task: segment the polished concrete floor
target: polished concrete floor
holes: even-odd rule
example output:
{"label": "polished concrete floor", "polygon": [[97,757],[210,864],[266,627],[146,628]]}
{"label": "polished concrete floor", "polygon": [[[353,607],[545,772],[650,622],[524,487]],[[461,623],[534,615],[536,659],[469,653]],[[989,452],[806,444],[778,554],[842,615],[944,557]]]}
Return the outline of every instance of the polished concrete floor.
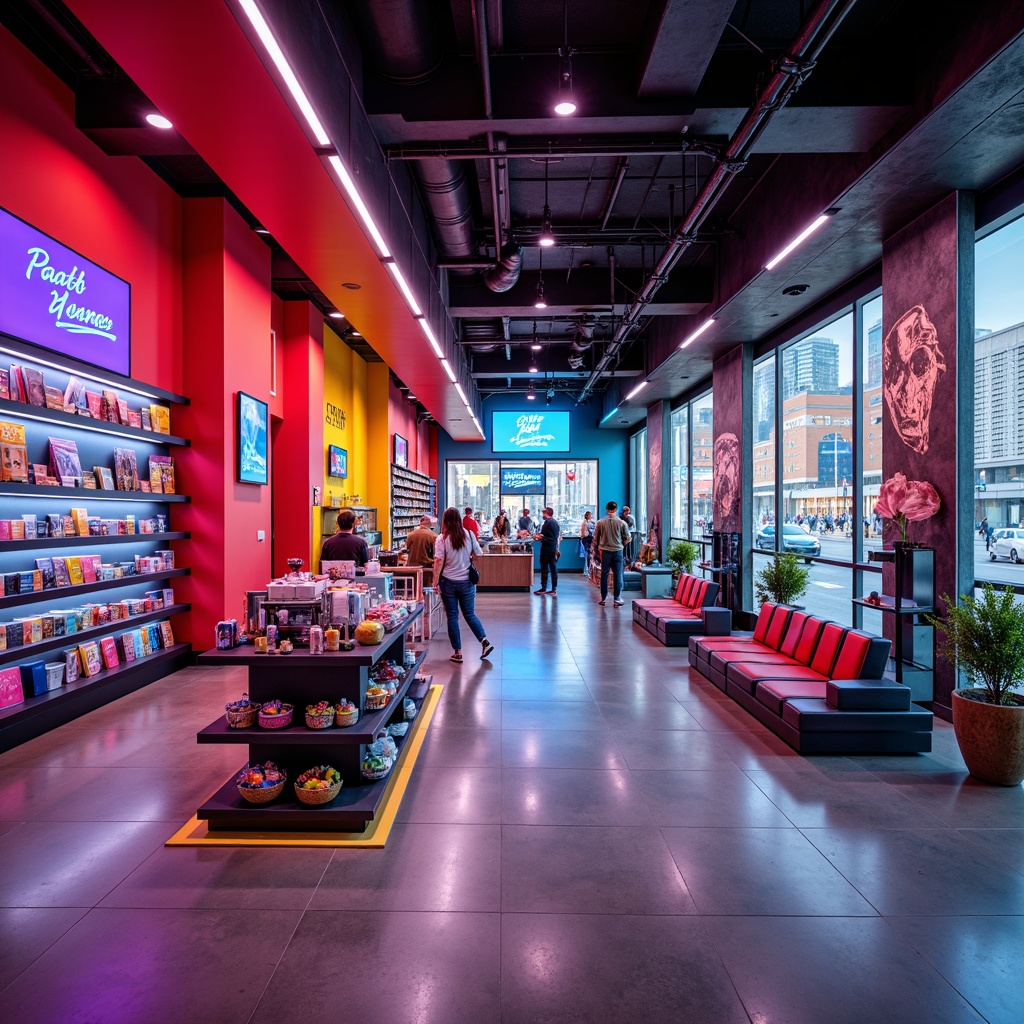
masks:
{"label": "polished concrete floor", "polygon": [[470,644],[465,665],[452,667],[443,629],[433,641],[427,666],[446,689],[386,850],[166,849],[162,844],[239,763],[238,749],[196,745],[194,734],[245,688],[238,670],[188,669],[0,757],[0,1018],[5,1024],[263,1022],[542,1024],[660,1021],[708,1024],[905,1024],[1024,1021],[1024,790],[979,785],[967,777],[950,728],[939,722],[933,755],[801,758],[687,668],[682,652],[662,648],[632,625],[629,608],[597,607],[595,589],[577,577],[563,580],[557,600],[523,595],[480,595],[477,608],[497,649],[487,663]]}

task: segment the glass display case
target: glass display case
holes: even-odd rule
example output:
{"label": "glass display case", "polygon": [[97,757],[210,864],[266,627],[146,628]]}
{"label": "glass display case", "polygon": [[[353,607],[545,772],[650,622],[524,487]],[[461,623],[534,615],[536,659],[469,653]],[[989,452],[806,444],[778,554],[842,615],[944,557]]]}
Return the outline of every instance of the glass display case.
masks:
{"label": "glass display case", "polygon": [[370,548],[381,546],[382,536],[377,524],[377,508],[359,505],[342,505],[338,506],[322,506],[322,518],[321,529],[323,540],[337,532],[337,518],[339,513],[347,509],[356,514],[355,533],[363,537]]}

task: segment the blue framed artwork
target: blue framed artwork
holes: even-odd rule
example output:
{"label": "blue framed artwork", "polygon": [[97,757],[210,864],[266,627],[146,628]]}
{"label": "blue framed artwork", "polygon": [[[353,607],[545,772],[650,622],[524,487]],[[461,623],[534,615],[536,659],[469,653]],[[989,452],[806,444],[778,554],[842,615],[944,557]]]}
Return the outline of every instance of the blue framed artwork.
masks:
{"label": "blue framed artwork", "polygon": [[329,445],[328,452],[328,475],[332,477],[347,478],[347,450],[334,445]]}
{"label": "blue framed artwork", "polygon": [[269,483],[268,470],[268,404],[243,392],[237,392],[237,449],[238,455],[237,478],[239,482],[265,485]]}
{"label": "blue framed artwork", "polygon": [[542,412],[518,411],[495,411],[492,415],[492,448],[494,452],[568,452],[570,448],[570,412],[565,410],[546,411]]}

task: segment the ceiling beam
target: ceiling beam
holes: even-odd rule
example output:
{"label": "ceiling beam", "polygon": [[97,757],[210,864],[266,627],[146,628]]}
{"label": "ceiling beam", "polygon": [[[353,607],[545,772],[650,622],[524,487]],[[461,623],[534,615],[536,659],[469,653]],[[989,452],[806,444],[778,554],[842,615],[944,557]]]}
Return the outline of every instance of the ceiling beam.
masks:
{"label": "ceiling beam", "polygon": [[691,96],[696,93],[723,33],[735,0],[656,0],[651,4],[644,33],[644,50],[639,57],[637,97],[644,99],[682,94]]}

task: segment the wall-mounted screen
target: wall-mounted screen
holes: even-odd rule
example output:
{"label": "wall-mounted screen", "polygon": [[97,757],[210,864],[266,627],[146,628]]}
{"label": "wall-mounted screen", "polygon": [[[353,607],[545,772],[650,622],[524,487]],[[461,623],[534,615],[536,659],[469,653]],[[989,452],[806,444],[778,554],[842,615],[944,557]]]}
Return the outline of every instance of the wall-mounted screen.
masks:
{"label": "wall-mounted screen", "polygon": [[492,443],[494,452],[568,452],[570,448],[570,414],[568,410],[556,411],[494,411],[492,422]]}
{"label": "wall-mounted screen", "polygon": [[543,495],[545,491],[545,470],[543,466],[531,467],[502,468],[500,476],[500,490],[502,495]]}
{"label": "wall-mounted screen", "polygon": [[0,208],[0,332],[126,376],[130,376],[130,285],[7,211]]}
{"label": "wall-mounted screen", "polygon": [[329,445],[328,450],[328,475],[332,477],[343,478],[347,478],[347,450],[335,445]]}

